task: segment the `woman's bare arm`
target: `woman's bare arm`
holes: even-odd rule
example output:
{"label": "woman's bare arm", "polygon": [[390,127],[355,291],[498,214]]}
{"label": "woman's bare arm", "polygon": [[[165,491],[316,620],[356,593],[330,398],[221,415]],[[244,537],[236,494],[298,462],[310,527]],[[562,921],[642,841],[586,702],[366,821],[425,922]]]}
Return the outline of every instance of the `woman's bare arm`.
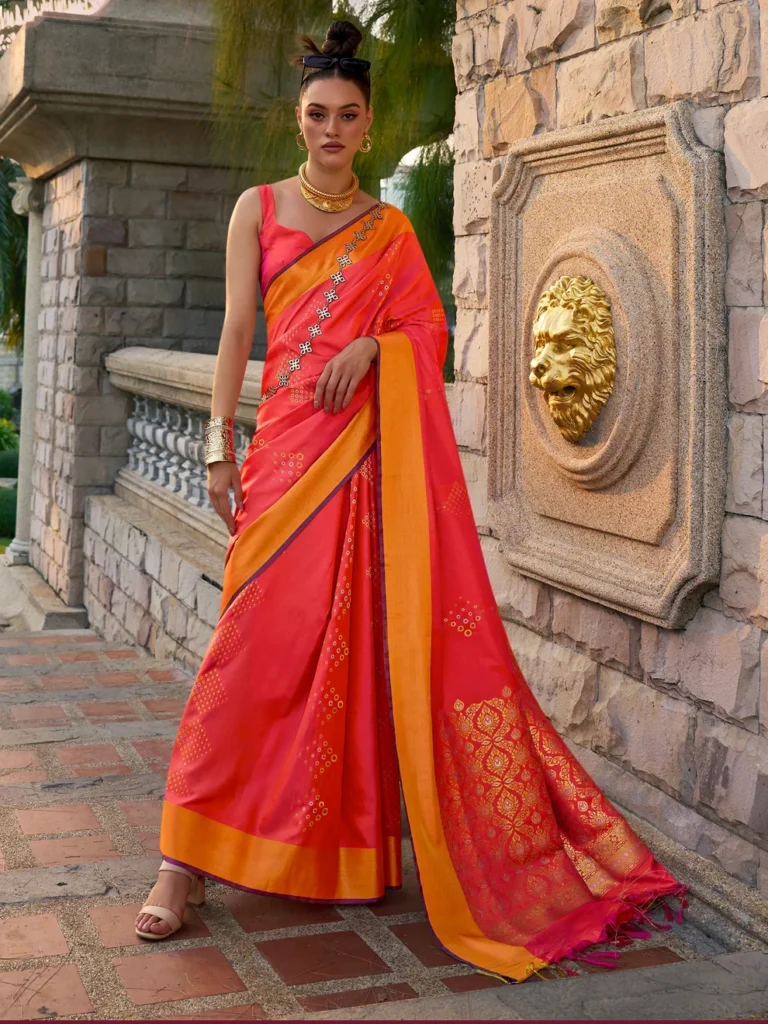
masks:
{"label": "woman's bare arm", "polygon": [[[256,321],[257,293],[259,282],[260,255],[259,234],[262,213],[258,189],[252,188],[241,195],[233,212],[228,232],[226,262],[226,310],[215,367],[211,411],[211,416],[234,417],[252,344]],[[212,504],[232,535],[236,531],[228,491],[233,490],[237,507],[242,509],[243,501],[239,470],[235,463],[217,462],[208,465],[208,492]]]}
{"label": "woman's bare arm", "polygon": [[256,320],[260,259],[259,230],[261,223],[261,205],[258,190],[254,188],[246,191],[239,198],[232,215],[228,233],[226,259],[226,309],[215,369],[212,400],[212,416],[234,416],[252,344]]}

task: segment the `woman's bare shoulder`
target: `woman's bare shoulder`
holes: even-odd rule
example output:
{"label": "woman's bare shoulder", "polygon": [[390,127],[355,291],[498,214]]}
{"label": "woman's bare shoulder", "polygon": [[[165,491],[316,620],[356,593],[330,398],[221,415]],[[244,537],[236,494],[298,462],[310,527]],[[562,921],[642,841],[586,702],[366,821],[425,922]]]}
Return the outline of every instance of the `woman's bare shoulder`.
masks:
{"label": "woman's bare shoulder", "polygon": [[233,214],[239,221],[251,223],[260,229],[262,221],[262,208],[261,195],[258,186],[253,186],[242,192],[238,198]]}

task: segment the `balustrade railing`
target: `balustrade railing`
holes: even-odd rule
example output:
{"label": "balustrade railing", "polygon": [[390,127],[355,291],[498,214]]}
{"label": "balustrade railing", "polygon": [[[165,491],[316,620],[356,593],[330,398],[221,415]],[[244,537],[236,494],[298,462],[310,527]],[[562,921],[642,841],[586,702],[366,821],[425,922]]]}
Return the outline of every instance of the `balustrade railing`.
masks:
{"label": "balustrade railing", "polygon": [[[209,415],[215,356],[134,347],[117,351],[106,358],[112,385],[133,394],[133,408],[126,425],[131,439],[125,468],[118,473],[115,493],[145,505],[149,505],[194,529],[207,538],[222,543],[227,539],[226,529],[211,507],[207,492],[203,447],[203,422]],[[248,365],[235,419],[235,445],[238,463],[244,458],[253,433],[261,378],[262,363],[252,362]]]}

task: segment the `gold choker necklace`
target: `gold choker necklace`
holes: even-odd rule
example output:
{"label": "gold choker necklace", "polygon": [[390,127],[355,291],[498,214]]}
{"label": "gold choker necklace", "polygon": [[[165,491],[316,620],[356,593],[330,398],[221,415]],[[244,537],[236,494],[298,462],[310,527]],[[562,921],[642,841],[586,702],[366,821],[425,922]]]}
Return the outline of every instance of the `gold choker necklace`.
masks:
{"label": "gold choker necklace", "polygon": [[321,191],[309,183],[306,176],[307,162],[304,162],[299,169],[299,177],[302,196],[314,207],[324,212],[340,212],[348,209],[352,203],[360,181],[353,171],[353,182],[351,187],[342,193],[329,193]]}

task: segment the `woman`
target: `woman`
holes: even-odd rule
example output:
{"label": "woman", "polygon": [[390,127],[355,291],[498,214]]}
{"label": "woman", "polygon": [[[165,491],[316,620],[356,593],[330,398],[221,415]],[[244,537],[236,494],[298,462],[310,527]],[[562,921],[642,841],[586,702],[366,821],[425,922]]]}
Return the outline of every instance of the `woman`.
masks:
{"label": "woman", "polygon": [[[361,35],[349,22],[333,22],[321,52],[309,40],[296,118],[308,152],[304,175],[245,192],[236,206],[229,234],[227,312],[217,361],[207,441],[210,499],[230,529],[220,620],[192,691],[173,752],[162,824],[163,869],[136,926],[143,938],[162,939],[176,931],[188,897],[200,901],[202,876],[261,893],[337,903],[374,901],[401,882],[399,782],[402,786],[428,916],[439,941],[457,958],[515,980],[616,933],[655,900],[682,891],[576,762],[535,701],[512,655],[486,572],[447,407],[442,377],[447,341],[445,315],[410,222],[399,210],[359,191],[351,169],[355,151],[365,147],[372,121],[367,64],[351,61]],[[269,339],[257,429],[239,474],[234,459],[230,430],[252,338],[258,281],[262,289]]]}

